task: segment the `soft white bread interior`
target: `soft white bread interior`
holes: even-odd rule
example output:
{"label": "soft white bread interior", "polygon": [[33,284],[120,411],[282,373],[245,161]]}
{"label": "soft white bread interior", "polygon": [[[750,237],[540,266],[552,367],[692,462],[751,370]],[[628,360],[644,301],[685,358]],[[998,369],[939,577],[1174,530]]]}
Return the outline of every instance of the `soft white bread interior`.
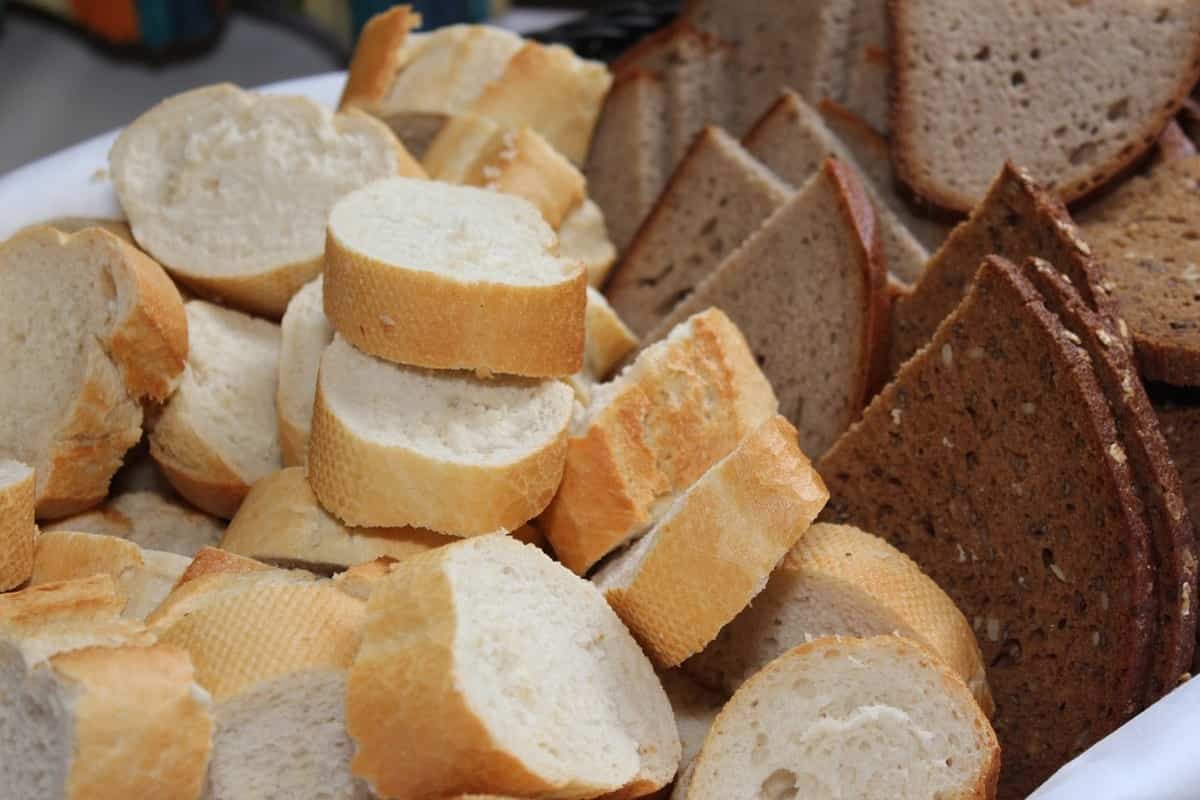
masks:
{"label": "soft white bread interior", "polygon": [[195,506],[224,519],[231,518],[252,484],[282,467],[275,399],[279,374],[280,326],[202,301],[190,301],[186,306],[191,344],[182,383],[156,422],[151,435],[151,453],[175,489]]}
{"label": "soft white bread interior", "polygon": [[516,528],[543,511],[561,479],[574,392],[563,382],[508,378],[483,381],[464,373],[425,370],[394,365],[361,353],[339,336],[324,353],[320,370],[309,452],[308,478],[322,505],[348,525],[375,527],[412,525],[462,537]]}
{"label": "soft white bread interior", "polygon": [[218,544],[224,531],[224,524],[216,518],[152,491],[132,491],[115,496],[99,508],[63,519],[42,527],[44,531],[74,531],[123,538],[143,548],[193,557],[202,547]]}
{"label": "soft white bread interior", "polygon": [[282,319],[278,387],[276,401],[282,459],[285,466],[304,465],[306,458],[320,357],[333,338],[334,331],[324,313],[323,278],[319,277],[302,288],[292,299]]}
{"label": "soft white bread interior", "polygon": [[539,377],[561,377],[579,371],[583,354],[586,275],[580,265],[558,257],[555,234],[530,203],[516,196],[439,182],[397,178],[377,182],[344,197],[334,207],[329,219],[324,288],[324,309],[333,327],[357,348],[393,362],[439,369],[465,369]]}
{"label": "soft white bread interior", "polygon": [[892,800],[898,797],[993,798],[1001,760],[995,733],[963,682],[951,670],[923,648],[901,637],[883,636],[865,639],[821,638],[786,652],[745,683],[719,714],[697,758],[686,796],[688,800],[723,800],[739,797]]}
{"label": "soft white bread interior", "polygon": [[637,797],[664,785],[673,777],[679,757],[679,742],[669,703],[646,657],[594,587],[555,563],[538,549],[504,536],[487,536],[466,540],[402,561],[371,592],[362,647],[351,670],[347,693],[347,725],[358,747],[352,768],[381,796],[443,796],[475,792],[578,799],[621,790],[620,796]]}
{"label": "soft white bread interior", "polygon": [[177,277],[198,292],[220,297],[249,311],[271,315],[282,315],[292,294],[321,271],[324,224],[334,203],[344,194],[377,179],[398,175],[424,175],[386,125],[360,112],[336,114],[305,97],[254,95],[227,83],[189,91],[167,99],[140,116],[116,139],[109,160],[113,183],[137,242]]}
{"label": "soft white bread interior", "polygon": [[108,232],[94,227],[69,235],[47,226],[26,230],[0,244],[0,404],[0,458],[12,458],[35,468],[38,518],[56,518],[80,511],[101,502],[123,456],[142,436],[142,399],[164,400],[176,384],[188,347],[187,326],[179,293],[159,266],[135,248]]}
{"label": "soft white bread interior", "polygon": [[37,531],[35,521],[35,476],[32,468],[19,462],[0,459],[0,591],[8,591],[24,583],[31,575],[34,552],[34,542]]}
{"label": "soft white bread interior", "polygon": [[563,258],[582,264],[587,272],[589,286],[598,287],[603,284],[617,258],[617,250],[609,236],[603,212],[599,206],[590,199],[586,200],[567,215],[558,230],[559,252]]}

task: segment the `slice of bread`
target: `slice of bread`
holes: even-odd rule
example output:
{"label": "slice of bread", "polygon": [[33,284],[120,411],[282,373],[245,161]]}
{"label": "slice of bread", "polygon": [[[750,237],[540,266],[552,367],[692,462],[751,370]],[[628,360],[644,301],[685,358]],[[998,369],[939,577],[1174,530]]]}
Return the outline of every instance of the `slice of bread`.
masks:
{"label": "slice of bread", "polygon": [[1155,409],[1161,428],[1179,476],[1192,521],[1200,520],[1200,407],[1176,406],[1163,406]]}
{"label": "slice of bread", "polygon": [[177,382],[188,347],[188,332],[178,291],[158,265],[135,248],[106,231],[94,227],[69,235],[48,227],[36,227],[0,243],[0,355],[0,456],[28,464],[36,470],[37,517],[54,518],[81,511],[102,501],[125,452],[140,440],[143,416],[140,400],[165,400]]}
{"label": "slice of bread", "polygon": [[669,703],[648,660],[596,589],[533,548],[503,536],[486,536],[463,541],[403,561],[371,592],[362,646],[351,669],[347,692],[347,726],[358,747],[352,768],[381,796],[443,796],[474,792],[581,798],[614,792],[629,798],[645,795],[671,781],[681,751]]}
{"label": "slice of bread", "polygon": [[567,460],[559,491],[539,523],[559,560],[581,575],[609,553],[649,529],[679,493],[685,490],[743,439],[776,414],[778,403],[767,379],[758,368],[741,332],[721,311],[710,309],[678,325],[666,338],[643,351],[616,379],[597,388],[585,413],[575,421],[567,449]]}
{"label": "slice of bread", "polygon": [[609,280],[606,293],[612,305],[635,333],[644,334],[677,305],[724,257],[754,232],[791,194],[788,188],[723,130],[710,126],[699,134]]}
{"label": "slice of bread", "polygon": [[587,297],[585,353],[583,374],[591,381],[598,382],[607,379],[616,367],[638,347],[638,340],[616,313],[603,295],[589,286]]}
{"label": "slice of bread", "polygon": [[880,46],[868,45],[851,53],[852,62],[846,93],[846,107],[866,122],[874,130],[885,136],[890,129],[890,59],[887,51]]}
{"label": "slice of bread", "polygon": [[[761,592],[777,563],[806,531],[829,497],[822,480],[798,446],[795,429],[779,415],[751,434],[689,487],[665,512],[655,526],[629,548],[606,561],[592,579],[658,667],[675,667],[702,649]],[[730,557],[728,532],[737,531],[736,557]]]}
{"label": "slice of bread", "polygon": [[32,468],[19,462],[0,459],[0,591],[9,591],[26,582],[31,575],[34,553],[34,545],[37,528],[35,522],[35,476]]}
{"label": "slice of bread", "polygon": [[655,342],[694,312],[718,306],[743,331],[756,360],[777,392],[780,411],[800,430],[800,447],[813,458],[818,458],[857,417],[886,374],[889,336],[887,274],[879,227],[865,189],[850,167],[830,158],[764,225],[736,250],[645,338]]}
{"label": "slice of bread", "polygon": [[910,559],[883,540],[849,525],[814,524],[781,562],[756,600],[721,632],[717,639],[685,664],[684,670],[704,684],[732,694],[767,664],[797,645],[825,636],[865,637],[895,634],[911,639],[937,654],[970,689],[986,714],[995,711],[979,648],[969,623],[951,599]]}
{"label": "slice of bread", "polygon": [[230,519],[253,483],[282,467],[275,400],[279,378],[280,328],[275,324],[202,301],[190,301],[186,306],[190,338],[188,361],[180,387],[164,408],[150,435],[151,454],[175,489],[192,504],[214,516]]}
{"label": "slice of bread", "polygon": [[353,528],[345,526],[320,506],[305,476],[303,468],[295,467],[283,470],[256,483],[230,524],[220,548],[263,562],[328,574],[384,556],[398,560],[452,542],[453,538],[418,528]]}
{"label": "slice of bread", "polygon": [[1025,796],[1055,770],[1130,717],[1142,706],[1155,627],[1154,564],[1132,474],[1107,400],[1086,352],[1017,267],[997,257],[988,257],[962,303],[943,324],[817,465],[832,494],[824,518],[875,532],[907,554],[946,591],[972,623],[979,637],[997,710],[994,722],[1005,753],[1001,796]]}
{"label": "slice of bread", "polygon": [[1200,179],[1200,157],[1193,156],[1155,166],[1147,175],[1131,179],[1079,214],[1082,234],[1104,267],[1106,277],[1135,343],[1139,370],[1146,379],[1190,386],[1200,385],[1200,244],[1193,222],[1200,205],[1197,183]]}
{"label": "slice of bread", "polygon": [[788,651],[747,682],[719,714],[695,763],[686,797],[690,800],[722,800],[733,797],[861,798],[865,800],[882,800],[899,797],[993,798],[1002,755],[995,734],[958,675],[922,648],[900,637],[881,636],[864,639],[821,638]]}
{"label": "slice of bread", "polygon": [[610,236],[604,213],[598,204],[586,197],[583,202],[566,216],[557,232],[559,243],[559,255],[563,258],[583,265],[587,273],[589,286],[597,287],[603,284],[617,258],[617,250]]}
{"label": "slice of bread", "polygon": [[539,377],[563,377],[582,367],[586,278],[583,268],[556,255],[556,238],[533,206],[520,198],[473,188],[399,178],[374,183],[338,201],[330,216],[325,268],[324,308],[331,325],[355,347],[389,361],[437,369],[465,369]]}
{"label": "slice of bread", "polygon": [[483,381],[462,373],[429,371],[392,365],[357,351],[339,336],[322,356],[310,441],[308,475],[320,504],[348,525],[373,527],[416,526],[463,537],[516,528],[543,511],[561,480],[574,392],[564,382],[509,378]]}
{"label": "slice of bread", "polygon": [[118,595],[116,586],[111,576],[101,574],[87,578],[56,582],[0,594],[0,634],[6,637],[22,639],[25,650],[38,639],[41,660],[58,650],[101,645],[132,644],[144,645],[153,644],[154,640],[142,623],[120,617],[125,601]]}
{"label": "slice of bread", "polygon": [[894,83],[892,127],[894,161],[900,177],[920,195],[945,208],[967,212],[982,199],[1004,158],[1023,164],[1069,203],[1106,183],[1150,147],[1200,77],[1200,6],[1187,0],[1151,4],[1104,0],[1058,8],[1051,13],[1038,6],[1006,0],[975,9],[944,0],[900,0],[891,6]]}
{"label": "slice of bread", "polygon": [[317,278],[298,292],[291,300],[281,322],[281,333],[278,386],[276,402],[282,461],[285,466],[303,465],[306,461],[317,375],[321,356],[334,337],[334,330],[324,313],[323,278]]}
{"label": "slice of bread", "polygon": [[126,539],[143,548],[179,554],[190,558],[205,546],[216,545],[220,540],[225,526],[220,520],[153,492],[138,491],[117,495],[98,509],[64,519],[43,527],[44,532],[62,530],[96,534]]}

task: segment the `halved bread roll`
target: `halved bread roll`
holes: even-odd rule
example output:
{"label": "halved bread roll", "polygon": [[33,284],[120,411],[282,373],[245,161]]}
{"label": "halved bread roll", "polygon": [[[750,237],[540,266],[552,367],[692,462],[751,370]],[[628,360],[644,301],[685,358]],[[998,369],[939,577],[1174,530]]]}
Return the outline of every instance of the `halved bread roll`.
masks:
{"label": "halved bread roll", "polygon": [[553,495],[562,475],[573,393],[564,382],[511,378],[483,381],[462,373],[429,371],[393,365],[360,352],[338,336],[322,357],[310,442],[308,476],[320,504],[349,525],[378,527],[412,525],[462,537],[516,528],[542,511]]}
{"label": "halved bread roll", "polygon": [[114,497],[101,507],[42,527],[44,531],[73,531],[117,537],[128,540],[141,547],[192,557],[202,548],[219,542],[225,525],[216,518],[195,510],[152,491],[132,491]]}
{"label": "halved bread roll", "polygon": [[276,400],[282,458],[284,466],[302,466],[306,460],[317,377],[321,356],[334,337],[334,330],[324,313],[323,277],[319,277],[305,286],[292,298],[282,319],[278,386]]}
{"label": "halved bread roll", "polygon": [[0,591],[8,591],[22,584],[29,578],[32,569],[36,531],[35,516],[35,477],[33,469],[17,461],[0,460]]}
{"label": "halved bread roll", "polygon": [[511,195],[437,182],[398,178],[377,182],[345,197],[335,205],[329,219],[325,261],[324,308],[333,327],[360,350],[394,362],[438,369],[463,369],[538,377],[558,377],[572,374],[582,367],[586,277],[581,266],[558,257],[555,234],[531,204]]}

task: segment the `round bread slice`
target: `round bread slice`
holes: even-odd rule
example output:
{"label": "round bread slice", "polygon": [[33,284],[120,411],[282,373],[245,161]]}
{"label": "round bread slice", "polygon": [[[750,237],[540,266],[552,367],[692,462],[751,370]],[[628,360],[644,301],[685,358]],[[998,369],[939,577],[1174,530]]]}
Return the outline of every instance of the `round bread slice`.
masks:
{"label": "round bread slice", "polygon": [[461,537],[515,529],[544,510],[561,481],[566,449],[567,428],[573,407],[573,392],[564,382],[511,378],[483,381],[463,373],[437,372],[392,365],[358,351],[339,335],[327,349],[321,362],[310,443],[308,476],[320,504],[348,525],[369,527],[416,526]]}
{"label": "round bread slice", "polygon": [[256,95],[226,83],[184,92],[158,104],[134,121],[115,141],[109,160],[113,183],[137,242],[178,278],[199,293],[219,297],[246,310],[279,317],[293,294],[321,271],[324,223],[338,198],[374,180],[399,174],[423,177],[423,172],[384,123],[358,111],[336,114],[304,97]]}
{"label": "round bread slice", "polygon": [[35,518],[35,477],[33,469],[23,463],[0,459],[0,591],[9,591],[24,583],[32,572],[36,531]]}
{"label": "round bread slice", "polygon": [[686,797],[690,800],[723,800],[734,797],[888,800],[895,798],[994,798],[1000,763],[1000,752],[994,732],[969,691],[956,674],[920,646],[899,637],[881,636],[864,639],[821,638],[785,653],[744,684],[719,714],[696,760]]}
{"label": "round bread slice", "polygon": [[485,536],[462,541],[403,561],[371,593],[361,648],[350,671],[347,689],[347,726],[358,747],[352,767],[381,797],[443,796],[474,792],[581,799],[617,791],[617,797],[640,797],[666,784],[674,774],[681,750],[669,702],[647,658],[595,588],[556,563],[536,548],[503,536]]}
{"label": "round bread slice", "polygon": [[318,278],[308,284],[293,297],[281,321],[281,344],[279,362],[279,379],[276,401],[282,457],[284,466],[304,465],[306,459],[318,370],[322,353],[333,340],[334,330],[324,313],[323,278]]}
{"label": "round bread slice", "polygon": [[355,191],[338,202],[330,215],[325,260],[325,311],[334,328],[360,350],[397,363],[440,369],[463,369],[537,377],[566,377],[581,369],[584,349],[586,274],[580,265],[558,257],[556,236],[533,205],[512,195],[430,181],[393,178]]}
{"label": "round bread slice", "polygon": [[43,526],[42,531],[77,531],[127,539],[140,547],[192,557],[203,547],[218,544],[225,526],[219,520],[152,491],[131,491],[114,497],[102,507]]}

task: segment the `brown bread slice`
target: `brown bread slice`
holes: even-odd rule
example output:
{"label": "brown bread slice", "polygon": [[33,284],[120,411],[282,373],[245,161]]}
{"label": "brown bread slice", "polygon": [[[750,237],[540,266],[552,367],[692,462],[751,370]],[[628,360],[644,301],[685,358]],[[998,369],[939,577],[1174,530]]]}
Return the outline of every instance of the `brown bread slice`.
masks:
{"label": "brown bread slice", "polygon": [[1150,147],[1200,77],[1200,4],[1192,0],[1164,0],[1152,3],[1115,0],[1045,4],[1014,0],[967,4],[956,0],[891,0],[893,83],[892,129],[895,166],[904,182],[933,203],[950,209],[967,212],[985,195],[990,179],[1005,157],[1026,165],[1069,203],[1106,183]]}
{"label": "brown bread slice", "polygon": [[1105,267],[1112,291],[1120,305],[1135,344],[1139,369],[1145,378],[1179,385],[1200,386],[1200,171],[1200,155],[1157,165],[1147,176],[1133,178],[1079,215],[1083,234]]}
{"label": "brown bread slice", "polygon": [[1159,407],[1155,409],[1161,428],[1180,478],[1184,494],[1192,520],[1200,519],[1200,406],[1172,406]]}
{"label": "brown bread slice", "polygon": [[723,310],[744,333],[757,360],[776,392],[781,412],[798,428],[802,450],[817,459],[856,418],[881,380],[886,367],[888,302],[886,271],[876,218],[861,181],[851,168],[831,157],[759,230],[729,257],[645,339],[649,344],[664,338],[678,323],[712,305]]}
{"label": "brown bread slice", "polygon": [[637,335],[645,334],[676,305],[725,257],[761,225],[791,194],[789,188],[720,128],[708,126],[698,136],[611,277],[605,294],[619,315]]}
{"label": "brown bread slice", "polygon": [[817,466],[832,494],[825,518],[875,532],[915,560],[953,599],[973,623],[981,645],[997,709],[994,723],[1004,751],[1000,798],[1024,797],[1060,766],[1125,721],[1142,706],[1154,627],[1154,578],[1146,526],[1138,513],[1134,481],[1106,400],[1087,356],[1017,268],[1001,258],[988,256],[961,305],[940,325],[931,343],[910,360]]}

